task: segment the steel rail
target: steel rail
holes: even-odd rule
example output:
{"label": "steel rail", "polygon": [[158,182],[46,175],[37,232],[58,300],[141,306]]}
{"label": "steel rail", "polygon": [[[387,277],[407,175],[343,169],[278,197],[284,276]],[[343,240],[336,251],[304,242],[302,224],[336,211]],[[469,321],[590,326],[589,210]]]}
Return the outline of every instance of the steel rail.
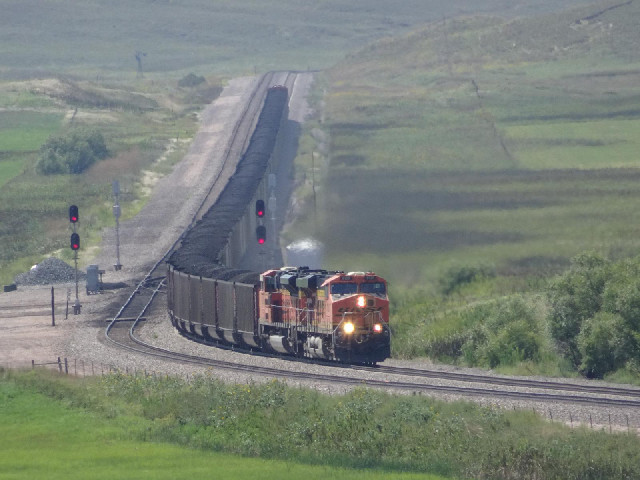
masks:
{"label": "steel rail", "polygon": [[367,371],[375,371],[389,374],[422,377],[433,378],[473,383],[477,383],[518,387],[578,392],[619,396],[627,396],[640,398],[640,388],[613,387],[598,385],[586,385],[567,382],[544,380],[498,377],[486,375],[451,372],[446,372],[434,370],[383,366],[374,367],[352,366],[353,369]]}
{"label": "steel rail", "polygon": [[455,395],[494,398],[506,398],[514,400],[527,400],[541,402],[557,402],[601,406],[631,408],[640,408],[640,400],[618,398],[592,397],[584,395],[568,395],[555,393],[508,391],[486,388],[444,385],[436,385],[403,381],[354,378],[342,375],[312,373],[308,372],[294,372],[287,370],[270,367],[263,367],[213,359],[180,353],[152,345],[136,337],[133,326],[129,338],[132,343],[122,346],[130,350],[145,354],[186,363],[289,379],[345,385],[419,392],[435,392]]}

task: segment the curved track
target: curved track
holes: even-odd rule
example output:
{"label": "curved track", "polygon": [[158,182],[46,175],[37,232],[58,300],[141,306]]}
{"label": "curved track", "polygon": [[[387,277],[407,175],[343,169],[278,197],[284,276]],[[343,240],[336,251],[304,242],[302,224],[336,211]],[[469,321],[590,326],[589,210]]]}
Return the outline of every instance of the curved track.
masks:
{"label": "curved track", "polygon": [[[345,368],[359,370],[363,367],[347,367],[333,366],[337,373],[323,374],[292,371],[270,367],[260,367],[190,355],[154,346],[142,340],[135,335],[135,330],[141,320],[129,320],[120,323],[128,329],[118,329],[119,334],[112,330],[109,334],[109,339],[121,347],[138,353],[191,364],[227,369],[280,378],[297,379],[319,383],[341,384],[354,387],[361,386],[416,392],[435,392],[467,396],[494,397],[543,402],[556,402],[613,407],[636,408],[640,407],[640,389],[628,389],[578,385],[569,383],[530,381],[523,379],[510,379],[412,369],[399,369],[390,367],[365,369],[380,375],[381,379],[364,379],[340,374]],[[471,384],[476,383],[489,383],[525,387],[537,391],[510,391],[470,385],[434,385],[413,380],[409,377],[425,377],[447,379]],[[406,381],[395,377],[407,377]],[[558,393],[564,390],[568,393]],[[392,377],[388,374],[393,371]]]}
{"label": "curved track", "polygon": [[[135,332],[159,294],[163,294],[165,286],[164,262],[182,238],[178,238],[173,245],[145,276],[107,327],[105,334],[108,341],[120,347],[143,354],[180,362],[248,372],[267,376],[353,386],[362,386],[418,392],[437,392],[463,396],[495,397],[546,402],[557,402],[615,407],[640,408],[640,389],[594,385],[581,385],[573,383],[508,378],[397,367],[381,366],[376,368],[356,367],[346,370],[344,366],[332,366],[335,373],[325,374],[297,372],[269,367],[259,367],[189,355],[153,346],[136,337]],[[266,89],[275,82],[291,86],[295,80],[295,73],[275,75],[271,73],[262,77],[254,90],[247,106],[233,131],[232,137],[225,151],[224,166],[216,178],[217,182],[231,168],[229,159],[243,152],[258,115]],[[193,223],[215,202],[213,186],[193,217]],[[377,378],[364,381],[356,376],[340,375],[354,370],[365,371]],[[425,378],[454,381],[464,385],[435,385],[424,382]],[[491,387],[506,386],[523,388],[529,391],[506,391]]]}

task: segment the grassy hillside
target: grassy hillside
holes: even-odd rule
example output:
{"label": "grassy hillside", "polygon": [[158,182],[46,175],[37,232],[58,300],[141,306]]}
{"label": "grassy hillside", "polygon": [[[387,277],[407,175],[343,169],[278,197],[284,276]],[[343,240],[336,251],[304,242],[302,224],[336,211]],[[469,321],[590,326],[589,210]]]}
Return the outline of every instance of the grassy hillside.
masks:
{"label": "grassy hillside", "polygon": [[242,73],[291,68],[324,68],[343,58],[346,52],[380,38],[447,16],[480,11],[500,11],[506,15],[517,15],[543,10],[558,9],[584,0],[539,0],[535,1],[483,0],[480,5],[472,0],[465,0],[452,3],[433,0],[404,0],[392,6],[385,0],[326,0],[322,2],[311,0],[180,0],[95,1],[90,2],[23,0],[0,0],[0,76],[17,77],[25,75],[70,73],[89,78],[126,76],[130,79],[137,69],[135,52],[144,53],[143,68],[148,74],[197,69],[204,73]]}
{"label": "grassy hillside", "polygon": [[309,168],[310,149],[315,148],[316,165],[331,164],[319,198],[323,211],[318,234],[326,244],[331,266],[356,269],[375,268],[401,286],[432,285],[451,264],[494,264],[501,274],[515,276],[514,280],[564,269],[574,254],[590,248],[616,257],[634,254],[639,248],[638,233],[640,197],[638,158],[640,118],[640,62],[638,25],[640,5],[636,2],[606,10],[616,2],[602,2],[590,7],[534,19],[507,21],[492,17],[467,17],[437,22],[403,38],[378,42],[354,55],[327,73],[325,123],[317,125],[328,134],[330,154],[324,158],[322,145],[308,143],[302,155]]}
{"label": "grassy hillside", "polygon": [[[301,143],[298,173],[301,197],[311,206],[311,179],[316,178],[317,217],[310,211],[289,230],[288,236],[315,235],[326,245],[327,267],[355,270],[372,269],[390,279],[393,294],[394,356],[427,356],[443,361],[514,371],[521,374],[590,375],[609,372],[615,380],[639,382],[640,346],[634,339],[623,357],[610,360],[603,352],[613,352],[614,325],[630,328],[632,340],[638,333],[633,314],[622,320],[623,305],[635,302],[635,276],[624,277],[629,287],[615,302],[616,290],[607,288],[610,303],[601,308],[600,291],[587,295],[597,306],[578,313],[570,335],[556,331],[570,308],[580,309],[582,299],[571,297],[576,285],[590,284],[593,273],[579,257],[563,279],[554,314],[545,293],[549,278],[568,269],[572,257],[591,250],[614,262],[637,255],[640,248],[640,138],[640,54],[640,3],[607,1],[557,14],[512,21],[485,15],[442,20],[403,37],[378,42],[354,54],[327,73],[316,100],[323,113]],[[635,271],[626,263],[603,267],[603,271]],[[593,352],[601,352],[604,365],[593,367]],[[311,176],[311,159],[318,170]]]}
{"label": "grassy hillside", "polygon": [[[69,239],[70,232],[67,214],[69,205],[78,204],[81,214],[80,233],[82,240],[81,260],[92,255],[89,246],[99,243],[103,226],[114,225],[111,210],[111,181],[117,178],[121,185],[124,216],[130,217],[138,211],[147,193],[139,180],[143,171],[153,171],[154,176],[165,174],[184,153],[198,123],[194,111],[204,102],[215,98],[221,90],[218,79],[213,78],[198,88],[178,88],[174,81],[158,82],[141,80],[137,85],[128,85],[77,81],[61,77],[57,78],[0,83],[0,245],[0,284],[10,284],[15,275],[26,270],[45,256],[54,253],[65,258],[70,258]],[[98,129],[105,138],[110,157],[96,164],[82,175],[39,175],[35,169],[41,147],[50,136],[65,135],[83,128]]]}
{"label": "grassy hillside", "polygon": [[[68,255],[65,225],[59,223],[69,203],[79,203],[83,217],[83,246],[95,245],[102,227],[111,223],[109,191],[111,181],[116,177],[126,186],[123,201],[138,202],[125,208],[132,215],[144,200],[144,190],[139,188],[141,172],[154,166],[154,176],[166,170],[186,149],[185,139],[194,131],[196,118],[190,113],[215,97],[224,77],[288,68],[306,69],[326,67],[343,58],[346,53],[377,39],[407,31],[423,22],[472,11],[499,11],[506,16],[553,9],[586,0],[538,1],[485,0],[481,5],[469,0],[449,4],[435,1],[410,0],[401,2],[391,10],[384,0],[348,2],[333,0],[320,3],[314,1],[198,0],[164,1],[149,0],[80,2],[44,0],[0,0],[0,224],[0,283],[11,283],[13,276],[52,252]],[[33,174],[39,148],[50,135],[65,134],[80,125],[101,129],[115,155],[83,176],[44,178]],[[208,75],[210,88],[178,89],[175,82],[189,72]],[[153,163],[166,152],[171,152],[170,161],[160,165]]]}

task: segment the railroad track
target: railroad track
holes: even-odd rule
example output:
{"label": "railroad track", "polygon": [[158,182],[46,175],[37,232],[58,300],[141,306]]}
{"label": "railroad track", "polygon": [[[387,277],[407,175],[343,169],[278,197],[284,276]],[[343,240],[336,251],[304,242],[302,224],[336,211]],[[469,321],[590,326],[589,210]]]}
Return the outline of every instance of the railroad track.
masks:
{"label": "railroad track", "polygon": [[[505,398],[513,400],[553,403],[557,402],[609,407],[640,408],[640,390],[619,388],[593,387],[564,383],[518,380],[512,385],[510,379],[499,379],[495,384],[524,387],[539,391],[507,391],[494,388],[452,385],[437,385],[407,380],[383,378],[393,372],[393,377],[425,377],[452,380],[469,383],[478,383],[484,378],[495,380],[495,377],[489,377],[414,369],[368,368],[364,370],[380,374],[381,379],[366,379],[340,374],[345,370],[339,366],[334,366],[336,373],[321,374],[244,364],[190,355],[158,347],[144,341],[136,336],[135,329],[140,323],[130,320],[127,338],[121,337],[120,346],[139,353],[190,364],[293,380],[302,380],[306,382],[337,384],[349,386],[363,386],[388,390],[408,391],[425,393],[434,392],[462,396],[494,398]],[[351,367],[356,371],[362,367]],[[563,390],[569,393],[556,393]]]}
{"label": "railroad track", "polygon": [[530,379],[523,379],[500,377],[485,375],[438,371],[425,369],[404,368],[384,366],[372,367],[365,367],[355,366],[352,368],[368,371],[374,370],[382,373],[400,375],[431,378],[473,383],[529,388],[597,394],[613,396],[626,396],[640,399],[640,388],[612,387],[596,385],[586,385],[567,382],[553,381],[546,381]]}
{"label": "railroad track", "polygon": [[[239,159],[246,148],[260,113],[267,89],[274,84],[278,83],[291,87],[295,81],[295,74],[291,72],[280,73],[270,72],[261,77],[257,83],[242,113],[233,130],[223,156],[222,165],[192,219],[191,225],[195,224],[217,199],[217,194],[214,190],[220,187],[221,182],[226,183],[226,179],[232,175],[236,167],[236,163],[232,159]],[[149,310],[158,295],[166,292],[165,287],[165,261],[179,244],[182,239],[181,235],[154,265],[139,283],[106,328],[105,335],[108,341],[120,346],[127,347],[127,338],[141,321],[145,321],[145,315]]]}
{"label": "railroad track", "polygon": [[[189,355],[158,347],[145,342],[136,336],[136,330],[145,319],[157,298],[163,294],[165,286],[164,262],[181,240],[179,237],[173,245],[145,276],[107,327],[105,335],[109,342],[131,351],[172,361],[244,372],[274,377],[352,386],[360,386],[417,392],[435,392],[456,395],[492,398],[506,398],[525,401],[583,404],[612,407],[640,408],[640,389],[618,387],[588,386],[569,383],[534,380],[504,378],[469,374],[383,366],[372,368],[355,366],[350,369],[366,371],[374,377],[366,380],[346,374],[348,370],[334,366],[331,373],[323,374],[303,372],[224,361]],[[283,84],[291,89],[295,80],[295,73],[282,74],[266,74],[258,83],[247,106],[235,128],[225,151],[224,164],[216,178],[216,183],[235,169],[228,160],[241,154],[245,149],[260,110],[264,93],[268,87],[274,84]],[[197,221],[215,201],[214,184],[194,216],[193,222]],[[425,378],[459,382],[466,385],[436,385],[425,382]],[[507,391],[498,387],[528,388],[528,391]]]}

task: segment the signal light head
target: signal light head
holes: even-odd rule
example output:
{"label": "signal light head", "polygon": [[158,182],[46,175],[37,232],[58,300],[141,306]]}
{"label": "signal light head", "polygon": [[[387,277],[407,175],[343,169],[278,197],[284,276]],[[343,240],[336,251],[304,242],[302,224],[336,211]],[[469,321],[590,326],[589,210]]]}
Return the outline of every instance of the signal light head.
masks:
{"label": "signal light head", "polygon": [[79,214],[78,207],[75,205],[71,205],[69,208],[69,219],[71,223],[75,223],[77,222],[79,218]]}
{"label": "signal light head", "polygon": [[255,206],[255,210],[256,216],[260,218],[264,217],[265,213],[265,204],[263,200],[259,199],[258,201],[257,199]]}
{"label": "signal light head", "polygon": [[80,239],[79,234],[75,233],[71,233],[70,243],[71,249],[75,251],[79,249],[80,247]]}
{"label": "signal light head", "polygon": [[262,225],[261,225],[256,228],[256,234],[257,240],[260,245],[264,244],[266,241],[266,227]]}

